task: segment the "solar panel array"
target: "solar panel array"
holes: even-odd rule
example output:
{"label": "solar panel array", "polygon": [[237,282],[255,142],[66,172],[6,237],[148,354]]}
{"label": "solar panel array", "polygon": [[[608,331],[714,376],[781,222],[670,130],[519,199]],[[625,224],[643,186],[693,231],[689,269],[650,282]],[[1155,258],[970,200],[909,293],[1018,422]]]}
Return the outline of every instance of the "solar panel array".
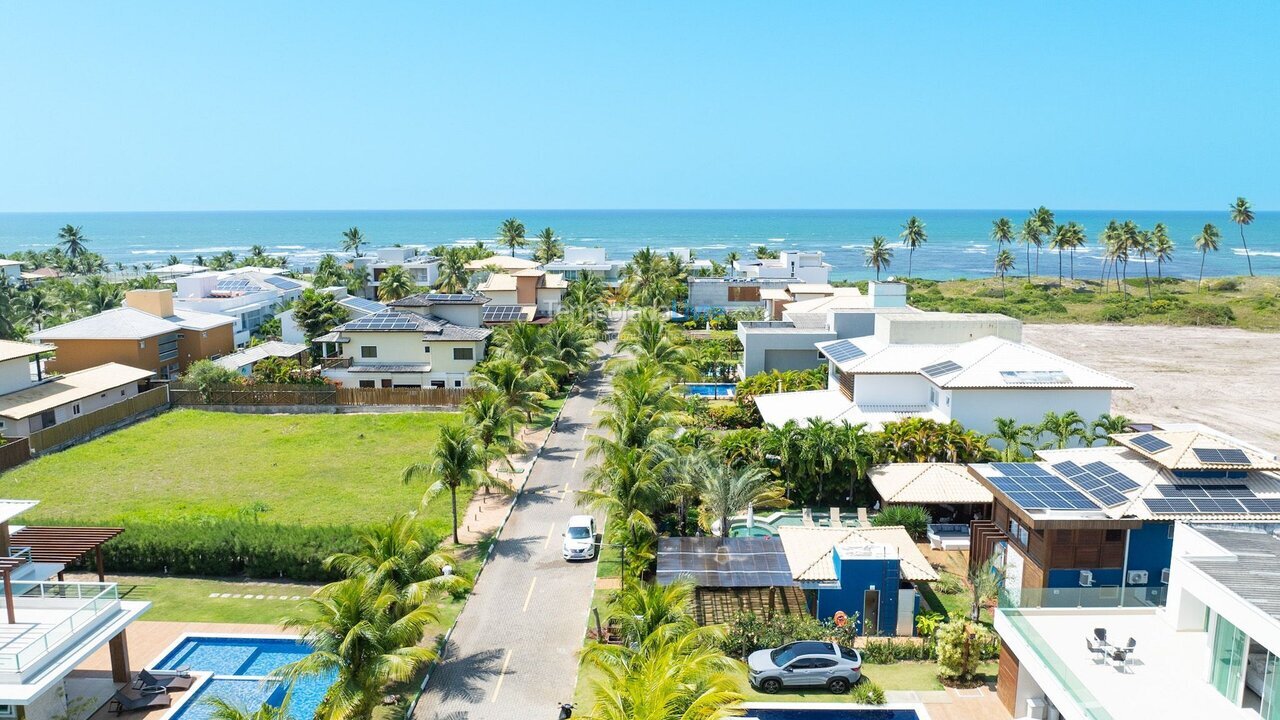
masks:
{"label": "solar panel array", "polygon": [[226,279],[218,281],[216,287],[216,291],[225,292],[246,292],[252,289],[256,289],[256,286],[250,280],[244,279]]}
{"label": "solar panel array", "polygon": [[657,569],[658,583],[666,584],[682,577],[691,577],[698,587],[757,587],[790,586],[795,583],[781,542],[777,537],[730,538],[715,538],[678,537],[659,539]]}
{"label": "solar panel array", "polygon": [[1163,485],[1158,488],[1163,497],[1146,499],[1145,503],[1150,511],[1157,514],[1280,514],[1280,499],[1258,498],[1246,485]]}
{"label": "solar panel array", "polygon": [[370,314],[386,310],[387,306],[381,303],[364,298],[356,297],[347,297],[340,300],[340,304],[354,308]]}
{"label": "solar panel array", "polygon": [[1052,464],[1053,469],[1067,478],[1073,483],[1104,506],[1110,507],[1122,504],[1130,499],[1124,494],[1139,488],[1139,484],[1120,471],[1100,461],[1088,463],[1082,466],[1071,461]]}
{"label": "solar panel array", "polygon": [[935,377],[959,371],[963,369],[961,365],[949,360],[929,365],[922,368],[920,370],[930,377]]}
{"label": "solar panel array", "polygon": [[1242,465],[1251,465],[1250,460],[1242,450],[1236,449],[1201,448],[1192,448],[1196,456],[1202,463]]}
{"label": "solar panel array", "polygon": [[474,294],[427,294],[426,299],[431,302],[442,303],[469,303],[474,301],[476,297]]}
{"label": "solar panel array", "polygon": [[502,305],[492,306],[493,305],[484,307],[483,316],[483,322],[509,322],[523,319],[525,315],[525,308],[519,305]]}
{"label": "solar panel array", "polygon": [[861,348],[847,340],[842,340],[828,346],[824,350],[825,354],[833,361],[837,363],[841,363],[867,355]]}
{"label": "solar panel array", "polygon": [[264,278],[264,282],[283,290],[291,290],[300,288],[302,285],[295,281],[287,278],[272,276]]}
{"label": "solar panel array", "polygon": [[1147,433],[1131,439],[1130,443],[1135,446],[1150,453],[1154,453],[1171,448],[1171,444],[1154,435]]}
{"label": "solar panel array", "polygon": [[341,327],[346,331],[409,331],[421,329],[422,325],[421,319],[406,313],[385,311],[376,313],[346,323]]}
{"label": "solar panel array", "polygon": [[1006,383],[1019,384],[1069,384],[1071,380],[1067,374],[1060,370],[1024,370],[1022,371],[1000,371],[1000,376]]}
{"label": "solar panel array", "polygon": [[990,466],[999,474],[987,479],[1013,502],[1025,509],[1066,510],[1100,510],[1095,502],[1061,478],[1034,463],[994,463]]}

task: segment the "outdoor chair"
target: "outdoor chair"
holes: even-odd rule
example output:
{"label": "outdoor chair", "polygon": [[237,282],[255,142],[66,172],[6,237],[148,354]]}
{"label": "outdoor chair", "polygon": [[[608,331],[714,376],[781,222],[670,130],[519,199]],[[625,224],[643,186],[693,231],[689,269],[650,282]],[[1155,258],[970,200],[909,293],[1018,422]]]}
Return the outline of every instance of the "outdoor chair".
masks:
{"label": "outdoor chair", "polygon": [[1094,638],[1102,644],[1107,646],[1107,630],[1104,628],[1094,628]]}
{"label": "outdoor chair", "polygon": [[1087,647],[1095,664],[1104,664],[1107,660],[1107,651],[1104,646],[1096,644],[1092,638],[1086,638]]}
{"label": "outdoor chair", "polygon": [[839,507],[830,507],[829,521],[830,527],[837,528],[842,527],[841,510]]}
{"label": "outdoor chair", "polygon": [[867,507],[860,507],[857,511],[858,524],[863,527],[868,527],[870,524]]}
{"label": "outdoor chair", "polygon": [[1121,672],[1126,672],[1129,654],[1129,650],[1117,647],[1111,650],[1109,656],[1114,667]]}
{"label": "outdoor chair", "polygon": [[812,509],[808,508],[804,508],[802,511],[802,525],[805,527],[814,527],[816,526],[813,518]]}
{"label": "outdoor chair", "polygon": [[125,688],[115,693],[107,704],[107,711],[118,716],[125,712],[156,709],[169,707],[171,703],[171,698],[164,689],[160,688],[158,692],[141,691],[130,688]]}
{"label": "outdoor chair", "polygon": [[169,690],[187,690],[192,686],[195,680],[190,674],[183,671],[161,672],[158,676],[145,669],[139,672],[138,678],[135,682],[135,690],[143,686],[160,687]]}

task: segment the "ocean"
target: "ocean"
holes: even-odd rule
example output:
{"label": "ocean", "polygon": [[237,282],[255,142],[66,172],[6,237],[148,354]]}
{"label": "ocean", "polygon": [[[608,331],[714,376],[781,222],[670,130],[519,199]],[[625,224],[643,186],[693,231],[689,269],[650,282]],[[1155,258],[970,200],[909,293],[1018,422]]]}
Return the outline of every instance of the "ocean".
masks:
{"label": "ocean", "polygon": [[[988,238],[992,220],[1003,215],[1019,225],[1028,212],[1024,210],[679,210],[355,211],[39,213],[0,213],[0,252],[47,248],[56,243],[58,228],[68,223],[82,226],[90,247],[113,263],[162,265],[170,254],[185,261],[226,251],[245,253],[255,244],[280,257],[338,250],[343,229],[358,225],[371,248],[396,244],[423,247],[494,239],[500,221],[514,215],[524,222],[530,236],[545,226],[553,227],[568,246],[604,247],[612,258],[628,258],[637,248],[690,248],[698,258],[722,259],[732,249],[747,257],[758,244],[774,249],[822,250],[833,267],[832,279],[867,279],[875,274],[863,265],[863,250],[875,234],[888,237],[896,250],[888,275],[906,274],[908,254],[898,243],[901,226],[912,213],[925,222],[929,242],[915,253],[912,275],[937,279],[991,277],[996,248]],[[1097,278],[1102,264],[1095,237],[1110,219],[1131,219],[1145,228],[1164,221],[1177,248],[1173,261],[1163,267],[1164,274],[1196,278],[1201,260],[1191,241],[1205,223],[1214,223],[1222,233],[1221,249],[1205,261],[1205,276],[1239,275],[1248,273],[1237,226],[1231,223],[1225,202],[1222,211],[1055,211],[1059,223],[1073,220],[1085,226],[1091,244],[1076,253],[1076,275]],[[1280,274],[1280,212],[1258,212],[1253,224],[1245,228],[1256,274]],[[1040,252],[1038,275],[1057,275],[1058,255],[1046,248]],[[1026,273],[1026,250],[1017,245],[1015,275]],[[1131,277],[1142,275],[1142,263],[1133,257],[1128,270]],[[1035,272],[1035,250],[1030,259]]]}

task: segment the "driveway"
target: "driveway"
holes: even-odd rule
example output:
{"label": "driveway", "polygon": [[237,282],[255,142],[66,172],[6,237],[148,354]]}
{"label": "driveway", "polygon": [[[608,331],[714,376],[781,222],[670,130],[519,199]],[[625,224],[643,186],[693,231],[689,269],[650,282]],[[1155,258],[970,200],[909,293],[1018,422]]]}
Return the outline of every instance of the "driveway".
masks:
{"label": "driveway", "polygon": [[594,423],[592,411],[608,388],[598,364],[566,401],[556,430],[552,433],[495,545],[494,551],[458,621],[439,666],[435,669],[413,715],[420,720],[524,720],[556,717],[559,702],[572,702],[578,665],[596,573],[596,562],[568,563],[561,558],[561,534],[570,515],[583,513],[574,503],[574,493],[583,488],[585,436]]}

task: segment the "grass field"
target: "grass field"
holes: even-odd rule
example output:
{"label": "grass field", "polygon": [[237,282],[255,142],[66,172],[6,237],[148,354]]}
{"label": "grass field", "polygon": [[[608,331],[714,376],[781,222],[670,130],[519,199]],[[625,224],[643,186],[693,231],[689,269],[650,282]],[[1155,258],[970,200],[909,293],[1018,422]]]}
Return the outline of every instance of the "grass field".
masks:
{"label": "grass field", "polygon": [[[400,472],[409,464],[426,459],[444,425],[462,422],[457,413],[422,413],[347,415],[251,415],[178,409],[70,449],[37,459],[0,476],[7,497],[41,500],[41,505],[23,517],[26,521],[73,520],[99,523],[255,516],[261,521],[291,524],[345,524],[377,521],[418,508],[425,484],[403,485]],[[441,529],[448,527],[449,498],[446,492],[429,503],[424,519]],[[470,498],[470,492],[459,492],[460,507]]]}

